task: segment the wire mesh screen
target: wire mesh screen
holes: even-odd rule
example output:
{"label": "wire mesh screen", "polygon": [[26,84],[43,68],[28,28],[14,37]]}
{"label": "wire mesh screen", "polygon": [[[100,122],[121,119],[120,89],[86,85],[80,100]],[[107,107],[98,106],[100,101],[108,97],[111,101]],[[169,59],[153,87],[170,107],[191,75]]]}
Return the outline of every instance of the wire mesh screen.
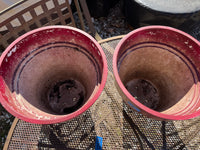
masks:
{"label": "wire mesh screen", "polygon": [[82,115],[77,118],[72,120],[65,123],[65,122],[58,124],[44,125],[40,125],[32,124],[19,120],[16,126],[11,140],[8,149],[42,149],[40,150],[47,149],[70,149],[74,150],[79,149],[89,149],[94,147],[95,143],[96,131],[95,133],[94,127],[94,123],[92,119],[91,118],[90,111],[87,111]]}
{"label": "wire mesh screen", "polygon": [[119,40],[111,40],[113,41],[108,41],[101,44],[107,56],[109,71],[106,85],[101,95],[91,108],[82,115],[70,121],[58,124],[46,125],[41,125],[31,124],[20,120],[18,121],[7,149],[75,149],[95,149],[96,137],[97,136],[103,137],[103,149],[107,150],[112,149],[118,150],[127,149],[161,149],[165,150],[170,149],[200,149],[200,118],[198,117],[194,119],[183,121],[157,121],[146,117],[132,110],[125,104],[115,88],[114,78],[112,72],[112,56],[115,47]]}

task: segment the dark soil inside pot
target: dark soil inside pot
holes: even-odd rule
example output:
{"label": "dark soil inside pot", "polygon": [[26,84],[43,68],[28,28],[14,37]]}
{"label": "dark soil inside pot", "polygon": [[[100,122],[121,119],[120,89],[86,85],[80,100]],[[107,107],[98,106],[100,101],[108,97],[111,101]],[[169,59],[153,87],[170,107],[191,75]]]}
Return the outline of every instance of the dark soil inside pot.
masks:
{"label": "dark soil inside pot", "polygon": [[78,81],[76,80],[71,79],[67,80],[58,82],[51,88],[50,89],[48,93],[48,102],[50,107],[53,111],[54,112],[60,114],[66,114],[71,113],[75,111],[80,108],[83,103],[85,96],[85,89],[83,85]]}
{"label": "dark soil inside pot", "polygon": [[157,108],[159,101],[159,95],[158,91],[153,84],[146,80],[142,79],[133,79],[126,84],[126,88],[134,98],[138,100],[139,102],[148,107],[155,110]]}

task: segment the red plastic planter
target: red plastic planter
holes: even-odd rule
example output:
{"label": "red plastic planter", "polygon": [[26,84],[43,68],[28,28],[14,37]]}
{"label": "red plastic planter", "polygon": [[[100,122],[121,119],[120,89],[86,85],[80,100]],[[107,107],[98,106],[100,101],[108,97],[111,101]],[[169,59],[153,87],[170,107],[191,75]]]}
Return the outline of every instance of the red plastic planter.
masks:
{"label": "red plastic planter", "polygon": [[117,83],[117,87],[125,102],[133,109],[155,119],[164,120],[183,120],[196,117],[200,115],[200,87],[199,83],[200,79],[199,72],[200,74],[200,43],[195,39],[189,35],[183,32],[173,28],[164,26],[146,26],[133,31],[124,37],[116,47],[113,59],[113,69],[115,78]]}
{"label": "red plastic planter", "polygon": [[105,55],[99,44],[88,34],[72,27],[60,26],[49,26],[34,30],[23,35],[16,40],[5,50],[0,59],[0,103],[12,114],[21,119],[32,123],[43,124],[48,124],[62,122],[76,117],[87,110],[96,100],[99,96],[103,89],[106,81],[107,73],[107,64]]}

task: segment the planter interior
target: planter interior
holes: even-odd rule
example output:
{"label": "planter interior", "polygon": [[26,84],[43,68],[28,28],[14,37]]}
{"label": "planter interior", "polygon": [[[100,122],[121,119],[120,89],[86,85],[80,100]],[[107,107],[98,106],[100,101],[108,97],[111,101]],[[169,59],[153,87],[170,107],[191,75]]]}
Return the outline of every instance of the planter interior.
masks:
{"label": "planter interior", "polygon": [[130,101],[147,113],[160,117],[178,119],[182,116],[194,117],[197,113],[199,114],[200,103],[199,96],[199,81],[200,51],[200,47],[198,42],[188,35],[182,32],[172,28],[156,26],[150,27],[152,26],[139,29],[127,35],[120,43],[116,49],[114,59],[114,68],[115,76],[118,76],[117,81],[122,92],[126,100],[124,101]]}
{"label": "planter interior", "polygon": [[81,31],[70,27],[52,26],[54,27],[48,27],[35,30],[21,37],[9,46],[6,51],[2,61],[0,70],[1,74],[1,80],[6,91],[2,92],[2,93],[8,101],[4,101],[3,105],[10,110],[26,121],[37,123],[51,123],[68,120],[75,117],[89,108],[94,102],[96,100],[100,93],[104,84],[106,75],[105,60],[102,50],[96,41],[88,35]]}

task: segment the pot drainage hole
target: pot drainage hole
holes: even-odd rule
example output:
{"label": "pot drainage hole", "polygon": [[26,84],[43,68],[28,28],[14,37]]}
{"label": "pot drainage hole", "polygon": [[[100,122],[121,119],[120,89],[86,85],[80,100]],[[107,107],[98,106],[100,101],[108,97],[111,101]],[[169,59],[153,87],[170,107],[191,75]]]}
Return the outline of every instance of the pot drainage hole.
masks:
{"label": "pot drainage hole", "polygon": [[76,80],[71,79],[67,80],[58,82],[49,90],[48,95],[48,102],[50,107],[53,111],[54,112],[58,114],[68,114],[73,112],[80,108],[82,106],[85,96],[85,89],[83,85],[78,81]]}

